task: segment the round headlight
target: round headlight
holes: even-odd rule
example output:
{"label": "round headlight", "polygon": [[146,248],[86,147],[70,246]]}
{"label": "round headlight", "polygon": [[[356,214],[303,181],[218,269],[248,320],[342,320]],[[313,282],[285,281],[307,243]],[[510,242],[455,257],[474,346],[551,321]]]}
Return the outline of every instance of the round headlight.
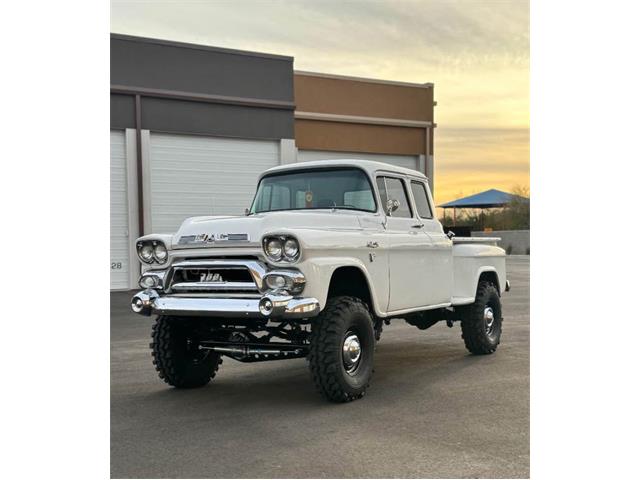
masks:
{"label": "round headlight", "polygon": [[284,246],[284,256],[289,260],[294,260],[298,257],[299,251],[299,246],[297,240],[290,238],[285,241]]}
{"label": "round headlight", "polygon": [[146,243],[139,248],[138,252],[141,260],[146,263],[152,263],[153,261],[153,256],[154,250],[152,245],[148,243]]}
{"label": "round headlight", "polygon": [[168,254],[167,250],[164,244],[162,243],[157,243],[154,248],[153,253],[154,258],[159,262],[157,263],[163,263],[166,261]]}
{"label": "round headlight", "polygon": [[282,257],[283,248],[281,240],[276,238],[273,238],[268,241],[266,245],[266,252],[269,257],[273,260],[277,261],[281,259]]}

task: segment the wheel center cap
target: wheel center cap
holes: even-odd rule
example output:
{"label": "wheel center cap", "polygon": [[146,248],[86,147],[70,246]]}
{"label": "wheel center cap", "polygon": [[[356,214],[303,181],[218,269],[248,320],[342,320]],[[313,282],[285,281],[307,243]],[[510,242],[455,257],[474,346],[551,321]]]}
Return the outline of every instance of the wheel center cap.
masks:
{"label": "wheel center cap", "polygon": [[343,362],[347,370],[353,369],[357,364],[360,358],[361,354],[361,346],[358,337],[354,334],[349,334],[345,339],[343,343]]}
{"label": "wheel center cap", "polygon": [[491,327],[494,321],[494,313],[492,308],[490,307],[485,307],[484,312],[484,319],[486,323],[487,328]]}

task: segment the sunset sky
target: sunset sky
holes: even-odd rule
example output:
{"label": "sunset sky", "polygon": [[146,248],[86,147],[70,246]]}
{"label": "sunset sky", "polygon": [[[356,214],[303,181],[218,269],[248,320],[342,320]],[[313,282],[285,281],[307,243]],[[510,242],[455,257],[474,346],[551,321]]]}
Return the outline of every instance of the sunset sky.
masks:
{"label": "sunset sky", "polygon": [[529,186],[529,2],[522,0],[450,0],[347,1],[343,0],[267,1],[124,1],[112,0],[111,32],[294,56],[294,69],[421,83],[432,81],[435,85],[436,110],[435,167],[435,195],[437,204],[491,188],[510,191],[513,186]]}

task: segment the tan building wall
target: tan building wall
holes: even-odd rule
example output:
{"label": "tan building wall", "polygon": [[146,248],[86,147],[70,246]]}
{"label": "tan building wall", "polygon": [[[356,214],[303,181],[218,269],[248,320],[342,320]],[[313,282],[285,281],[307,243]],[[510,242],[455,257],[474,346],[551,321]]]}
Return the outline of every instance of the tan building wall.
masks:
{"label": "tan building wall", "polygon": [[418,85],[351,79],[347,77],[338,78],[319,74],[313,76],[302,72],[294,72],[294,95],[297,111],[347,115],[433,122],[433,88],[432,84]]}
{"label": "tan building wall", "polygon": [[296,106],[295,119],[295,136],[297,149],[409,155],[433,155],[434,88],[432,84],[416,84],[355,78],[307,72],[294,72],[294,94]]}
{"label": "tan building wall", "polygon": [[413,128],[379,125],[369,125],[365,124],[296,119],[295,124],[295,134],[296,144],[299,149],[392,154],[415,155],[424,154],[426,141],[425,128]]}

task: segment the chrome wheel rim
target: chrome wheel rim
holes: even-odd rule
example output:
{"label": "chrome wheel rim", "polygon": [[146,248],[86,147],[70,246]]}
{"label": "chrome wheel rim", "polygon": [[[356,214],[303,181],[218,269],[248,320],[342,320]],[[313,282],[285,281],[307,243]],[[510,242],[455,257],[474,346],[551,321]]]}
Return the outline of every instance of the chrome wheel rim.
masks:
{"label": "chrome wheel rim", "polygon": [[485,324],[485,328],[487,335],[491,335],[493,333],[494,327],[494,323],[495,319],[493,310],[490,306],[486,306],[484,310],[484,314],[483,316]]}
{"label": "chrome wheel rim", "polygon": [[342,355],[343,365],[347,374],[352,375],[355,373],[359,365],[362,353],[361,346],[358,336],[352,332],[348,332],[345,336],[342,348]]}

